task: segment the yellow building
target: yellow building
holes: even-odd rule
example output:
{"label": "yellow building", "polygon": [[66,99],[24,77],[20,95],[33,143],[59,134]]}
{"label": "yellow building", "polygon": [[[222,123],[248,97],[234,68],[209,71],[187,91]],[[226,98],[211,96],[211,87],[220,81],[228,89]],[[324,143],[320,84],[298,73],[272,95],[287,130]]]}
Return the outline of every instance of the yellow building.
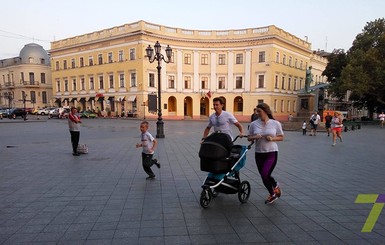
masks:
{"label": "yellow building", "polygon": [[52,69],[53,95],[57,104],[64,105],[74,105],[78,107],[111,111],[113,115],[119,115],[123,109],[135,113],[139,117],[157,117],[156,113],[148,114],[146,104],[149,94],[158,94],[157,62],[150,63],[146,55],[146,49],[149,45],[154,46],[157,40],[162,46],[162,53],[168,44],[172,49],[172,58],[170,64],[162,63],[161,76],[161,94],[163,119],[196,119],[205,118],[213,112],[212,105],[212,97],[222,97],[226,100],[225,109],[233,113],[239,120],[249,121],[254,107],[260,102],[266,102],[271,106],[277,119],[286,120],[289,114],[294,114],[298,111],[297,91],[304,87],[306,68],[310,65],[313,54],[309,43],[275,26],[234,30],[209,31],[193,30],[163,26],[142,21],[133,23],[53,42],[50,49]]}
{"label": "yellow building", "polygon": [[11,58],[0,60],[0,106],[6,108],[24,108],[23,98],[26,100],[25,108],[41,108],[50,105],[52,96],[51,70],[50,63],[50,59],[46,50],[38,44],[31,43],[24,46],[18,57]]}

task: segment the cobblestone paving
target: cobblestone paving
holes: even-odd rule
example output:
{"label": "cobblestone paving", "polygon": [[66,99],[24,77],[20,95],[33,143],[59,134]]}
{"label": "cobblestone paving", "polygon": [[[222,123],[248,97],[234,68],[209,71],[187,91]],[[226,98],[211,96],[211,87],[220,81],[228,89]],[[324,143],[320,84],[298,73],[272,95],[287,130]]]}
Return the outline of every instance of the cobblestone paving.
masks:
{"label": "cobblestone paving", "polygon": [[[252,190],[249,201],[242,205],[236,195],[221,194],[215,198],[207,209],[202,209],[199,203],[202,182],[208,173],[200,171],[198,152],[200,139],[206,122],[198,121],[165,121],[165,139],[159,139],[159,147],[154,156],[161,162],[161,169],[153,168],[157,178],[152,181],[145,180],[146,175],[141,166],[140,150],[134,147],[139,140],[139,121],[118,119],[83,119],[81,142],[89,145],[89,154],[76,157],[72,156],[68,128],[65,120],[31,120],[25,121],[3,119],[0,124],[0,244],[223,244],[385,244],[385,211],[374,213],[375,218],[369,218],[374,202],[355,203],[357,196],[364,194],[385,195],[385,130],[375,126],[364,126],[359,130],[343,133],[344,142],[331,147],[331,138],[320,132],[316,137],[302,136],[302,132],[286,132],[285,140],[279,143],[279,160],[273,175],[280,183],[283,193],[281,198],[272,205],[264,205],[267,194],[257,172],[252,151],[248,152],[246,165],[241,171],[241,179],[250,181]],[[361,232],[366,223],[373,225],[371,231]],[[155,136],[156,126],[155,121],[151,121],[151,132]],[[237,143],[246,144],[247,140],[241,139]],[[383,204],[375,203],[381,210]]]}

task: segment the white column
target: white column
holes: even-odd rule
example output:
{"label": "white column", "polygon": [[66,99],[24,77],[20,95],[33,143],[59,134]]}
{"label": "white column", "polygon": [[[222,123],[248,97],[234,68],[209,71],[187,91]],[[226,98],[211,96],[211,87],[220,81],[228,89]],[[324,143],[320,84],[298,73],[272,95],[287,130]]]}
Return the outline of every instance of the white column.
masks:
{"label": "white column", "polygon": [[178,50],[176,50],[177,63],[176,64],[177,68],[176,81],[176,88],[177,92],[181,92],[183,89],[183,72],[182,74],[183,58],[182,51]]}
{"label": "white column", "polygon": [[193,70],[194,72],[192,80],[193,91],[195,92],[199,92],[200,90],[199,72],[199,52],[197,51],[193,51]]}
{"label": "white column", "polygon": [[210,71],[211,75],[210,80],[210,84],[209,88],[211,92],[216,91],[217,87],[217,83],[216,78],[217,80],[216,71],[216,65],[217,63],[216,56],[217,58],[216,53],[213,52],[209,55],[211,56],[210,61]]}
{"label": "white column", "polygon": [[251,91],[252,89],[250,88],[251,80],[251,49],[247,49],[249,50],[246,50],[245,59],[245,91]]}
{"label": "white column", "polygon": [[231,51],[229,51],[228,54],[228,73],[227,78],[228,76],[227,86],[227,90],[228,92],[232,92],[234,89],[234,73],[233,75],[234,69],[234,53]]}

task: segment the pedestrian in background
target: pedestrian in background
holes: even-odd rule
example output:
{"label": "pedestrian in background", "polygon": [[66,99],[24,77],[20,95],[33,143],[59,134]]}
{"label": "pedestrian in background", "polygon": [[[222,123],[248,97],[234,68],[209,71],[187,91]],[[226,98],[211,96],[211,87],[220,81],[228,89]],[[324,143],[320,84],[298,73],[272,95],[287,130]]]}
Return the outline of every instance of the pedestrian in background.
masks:
{"label": "pedestrian in background", "polygon": [[342,142],[342,136],[343,120],[342,115],[340,112],[336,111],[335,113],[334,111],[334,115],[331,122],[331,126],[333,135],[332,139],[333,139],[332,147],[336,145],[336,141],[337,137],[341,140],[339,141]]}
{"label": "pedestrian in background", "polygon": [[379,115],[380,123],[381,128],[383,128],[385,120],[385,116],[384,112],[383,112]]}
{"label": "pedestrian in background", "polygon": [[332,118],[333,118],[328,111],[327,114],[325,117],[325,127],[327,131],[327,135],[330,136],[330,131]]}
{"label": "pedestrian in background", "polygon": [[255,158],[256,164],[264,185],[269,193],[269,197],[265,200],[265,204],[270,204],[272,203],[281,196],[281,190],[278,183],[271,175],[277,163],[278,155],[278,146],[276,141],[283,141],[284,135],[280,122],[274,119],[270,107],[265,103],[261,103],[257,105],[257,111],[259,115],[259,119],[251,123],[250,126],[248,140],[251,141],[255,141]]}
{"label": "pedestrian in background", "polygon": [[140,129],[141,133],[140,137],[141,139],[141,143],[136,144],[136,148],[142,147],[142,165],[144,170],[148,175],[149,176],[145,179],[150,179],[150,180],[155,178],[155,174],[153,172],[151,168],[154,164],[159,168],[160,168],[160,164],[158,160],[157,159],[153,159],[153,155],[157,146],[158,142],[157,141],[148,131],[149,127],[149,123],[146,121],[142,121],[140,125]]}
{"label": "pedestrian in background", "polygon": [[77,151],[78,146],[80,137],[80,124],[82,123],[80,118],[77,113],[77,109],[75,107],[71,107],[71,109],[68,117],[68,121],[69,129],[71,137],[71,141],[73,152],[72,154],[75,156],[79,156],[80,155]]}
{"label": "pedestrian in background", "polygon": [[318,125],[321,119],[319,115],[318,116],[318,112],[313,112],[315,113],[311,116],[310,121],[311,127],[311,131],[309,136],[313,136],[312,135],[316,136]]}
{"label": "pedestrian in background", "polygon": [[307,124],[305,119],[303,122],[302,129],[303,136],[304,135],[306,135],[307,129]]}

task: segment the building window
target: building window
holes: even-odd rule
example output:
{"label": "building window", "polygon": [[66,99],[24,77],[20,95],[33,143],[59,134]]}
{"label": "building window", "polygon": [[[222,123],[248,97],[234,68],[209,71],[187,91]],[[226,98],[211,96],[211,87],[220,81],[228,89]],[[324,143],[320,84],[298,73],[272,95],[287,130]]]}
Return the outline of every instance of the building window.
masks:
{"label": "building window", "polygon": [[46,82],[46,78],[45,73],[41,73],[40,80],[42,81],[39,81],[43,84],[47,83]]}
{"label": "building window", "polygon": [[175,76],[171,75],[168,77],[168,87],[174,89],[175,87]]}
{"label": "building window", "polygon": [[108,55],[108,63],[112,63],[113,61],[113,56],[112,52],[109,52]]}
{"label": "building window", "polygon": [[89,77],[89,80],[90,90],[94,90],[95,89],[94,84],[94,78],[93,77]]}
{"label": "building window", "polygon": [[85,79],[83,78],[81,78],[81,90],[83,90],[84,92],[85,88]]}
{"label": "building window", "polygon": [[103,55],[102,54],[98,54],[98,64],[101,65],[103,64]]}
{"label": "building window", "polygon": [[208,65],[208,54],[202,54],[201,57],[201,65]]}
{"label": "building window", "polygon": [[296,58],[294,63],[294,67],[297,68],[298,68],[298,59]]}
{"label": "building window", "polygon": [[201,82],[201,88],[204,89],[208,89],[208,77],[202,77]]}
{"label": "building window", "polygon": [[101,76],[99,76],[99,89],[104,89],[104,78],[101,74]]}
{"label": "building window", "polygon": [[264,103],[264,100],[262,99],[258,99],[257,103],[259,104]]}
{"label": "building window", "polygon": [[261,51],[260,53],[259,51],[259,63],[261,63],[265,62],[265,51]]}
{"label": "building window", "polygon": [[80,66],[80,67],[84,67],[84,58],[82,57],[80,57],[80,62],[79,60]]}
{"label": "building window", "polygon": [[290,55],[289,60],[289,65],[291,68],[292,64],[292,57]]}
{"label": "building window", "polygon": [[136,74],[137,73],[133,72],[131,74],[131,85],[132,87],[136,87]]}
{"label": "building window", "polygon": [[187,89],[191,89],[191,77],[189,76],[185,76],[184,79],[184,88]]}
{"label": "building window", "polygon": [[287,102],[287,112],[290,112],[290,106],[291,104],[289,99]]}
{"label": "building window", "polygon": [[109,77],[109,88],[114,88],[114,78],[113,74],[110,74]]}
{"label": "building window", "polygon": [[136,55],[135,48],[131,48],[130,51],[130,60],[135,60],[136,59]]}
{"label": "building window", "polygon": [[33,63],[34,62],[34,58],[33,57],[29,57],[29,63]]}
{"label": "building window", "polygon": [[[42,102],[43,104],[47,104],[48,102],[47,96],[47,92],[46,91],[42,91]],[[31,99],[32,101],[36,101],[36,98],[35,91],[31,91]]]}
{"label": "building window", "polygon": [[93,66],[93,57],[91,56],[89,56],[89,66]]}
{"label": "building window", "polygon": [[281,100],[281,112],[284,112],[284,100]]}
{"label": "building window", "polygon": [[278,89],[279,87],[278,88],[279,84],[278,86],[279,80],[279,78],[277,74],[275,77],[275,83],[274,88]]}
{"label": "building window", "polygon": [[225,77],[218,77],[218,89],[225,89]]}
{"label": "building window", "polygon": [[288,90],[291,90],[291,77],[289,77],[288,80]]}
{"label": "building window", "polygon": [[297,79],[294,79],[294,90],[297,90]]}
{"label": "building window", "polygon": [[286,54],[284,54],[283,57],[283,62],[282,60],[283,65],[286,65]]}
{"label": "building window", "polygon": [[276,52],[276,63],[279,63],[280,61],[280,53],[278,52]]}
{"label": "building window", "polygon": [[240,89],[243,88],[243,77],[241,76],[236,76],[236,80],[235,78],[236,82],[235,87],[236,89]]}
{"label": "building window", "polygon": [[302,87],[302,79],[300,79],[299,84],[299,89],[303,88]]}
{"label": "building window", "polygon": [[170,60],[170,63],[174,63],[174,52],[172,52]]}
{"label": "building window", "polygon": [[[21,82],[24,83],[24,72],[21,72],[20,74],[21,78]],[[3,74],[3,81],[5,84],[5,77]]]}
{"label": "building window", "polygon": [[72,89],[73,91],[77,91],[77,85],[76,87],[77,83],[76,85],[76,79],[73,79],[72,82]]}
{"label": "building window", "polygon": [[118,53],[118,58],[119,62],[123,62],[124,58],[123,60],[123,50],[120,50]]}
{"label": "building window", "polygon": [[71,68],[75,68],[75,59],[71,59]]}
{"label": "building window", "polygon": [[65,85],[64,90],[66,92],[68,92],[68,81],[66,78],[64,81],[64,87]]}
{"label": "building window", "polygon": [[60,92],[61,90],[60,86],[61,88],[61,84],[60,81],[55,82],[57,83],[57,92]]}
{"label": "building window", "polygon": [[243,55],[241,52],[240,54],[236,54],[236,64],[243,64]]}
{"label": "building window", "polygon": [[43,58],[40,59],[40,64],[44,64],[45,63],[45,59]]}
{"label": "building window", "polygon": [[64,60],[63,63],[63,69],[67,69],[67,60]]}
{"label": "building window", "polygon": [[119,73],[120,88],[124,88],[125,86],[125,82],[124,75],[122,72],[120,75]]}
{"label": "building window", "polygon": [[282,77],[281,89],[285,89],[285,77]]}
{"label": "building window", "polygon": [[264,88],[265,87],[264,82],[264,75],[258,75],[258,88]]}
{"label": "building window", "polygon": [[32,72],[29,73],[29,78],[30,84],[34,84],[35,82],[34,73]]}
{"label": "building window", "polygon": [[303,61],[301,59],[300,64],[300,69],[303,69]]}
{"label": "building window", "polygon": [[56,61],[55,64],[55,69],[58,70],[59,70],[59,61]]}
{"label": "building window", "polygon": [[218,64],[221,65],[225,65],[226,63],[226,55],[224,54],[219,54],[218,57]]}
{"label": "building window", "polygon": [[186,64],[190,65],[191,63],[191,54],[185,54],[184,57],[184,64]]}
{"label": "building window", "polygon": [[149,73],[149,87],[155,87],[155,74],[153,73]]}
{"label": "building window", "polygon": [[277,99],[275,99],[274,102],[274,112],[277,112]]}

